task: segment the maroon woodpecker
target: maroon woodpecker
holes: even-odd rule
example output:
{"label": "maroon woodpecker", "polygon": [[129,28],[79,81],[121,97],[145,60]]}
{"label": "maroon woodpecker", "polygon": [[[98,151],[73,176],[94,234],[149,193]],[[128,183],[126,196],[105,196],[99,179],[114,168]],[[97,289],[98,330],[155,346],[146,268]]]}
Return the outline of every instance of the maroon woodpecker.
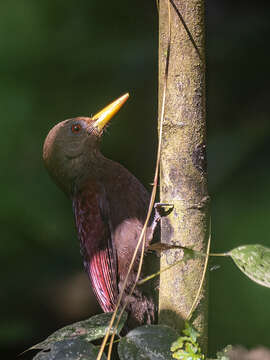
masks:
{"label": "maroon woodpecker", "polygon": [[[59,123],[51,129],[45,141],[43,151],[43,158],[48,171],[55,182],[72,200],[75,221],[85,268],[98,301],[104,312],[109,312],[114,310],[120,292],[146,217],[149,200],[149,195],[143,185],[123,166],[103,156],[99,149],[100,140],[104,129],[112,117],[121,107],[130,95],[125,94],[92,117],[78,117],[66,120]],[[139,258],[139,253],[125,289],[123,301],[128,301],[129,327],[154,322],[156,307],[152,287],[137,287],[132,296],[127,296],[136,276]],[[152,237],[153,226],[148,229],[146,249]],[[154,266],[152,262],[151,266],[154,273]]]}

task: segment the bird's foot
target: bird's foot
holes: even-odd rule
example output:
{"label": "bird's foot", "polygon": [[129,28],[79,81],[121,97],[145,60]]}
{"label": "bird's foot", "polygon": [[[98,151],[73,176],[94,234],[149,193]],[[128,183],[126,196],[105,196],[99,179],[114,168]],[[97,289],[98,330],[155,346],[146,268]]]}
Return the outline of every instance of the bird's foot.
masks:
{"label": "bird's foot", "polygon": [[169,203],[156,203],[154,204],[155,214],[155,220],[156,218],[158,222],[161,218],[162,217],[169,215],[172,211],[174,207],[174,205]]}
{"label": "bird's foot", "polygon": [[152,235],[153,235],[157,225],[161,219],[161,218],[170,214],[174,207],[174,205],[169,203],[155,203],[154,206],[155,214],[154,212],[154,217],[153,221],[151,225],[151,231]]}

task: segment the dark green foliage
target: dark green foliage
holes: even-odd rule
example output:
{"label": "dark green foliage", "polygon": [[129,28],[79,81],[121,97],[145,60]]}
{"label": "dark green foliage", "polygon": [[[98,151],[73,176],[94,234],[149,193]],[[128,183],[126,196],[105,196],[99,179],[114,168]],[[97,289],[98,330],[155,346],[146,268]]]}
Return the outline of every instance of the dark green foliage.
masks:
{"label": "dark green foliage", "polygon": [[[45,340],[31,347],[29,350],[36,349],[40,349],[47,350],[51,348],[52,344],[57,343],[63,340],[70,340],[75,338],[79,338],[85,342],[90,342],[104,337],[108,328],[110,321],[111,321],[112,313],[102,313],[94,316],[89,319],[72,324],[58,330],[52,334]],[[127,318],[127,314],[124,313],[118,325],[116,334],[120,333]],[[113,332],[114,328],[110,331]]]}
{"label": "dark green foliage", "polygon": [[[52,344],[50,351],[42,352],[38,353],[32,360],[66,360],[64,359],[73,360],[95,360],[98,354],[99,348],[90,343],[84,339],[78,338],[73,339],[58,341]],[[102,360],[106,360],[106,355],[102,356]]]}
{"label": "dark green foliage", "polygon": [[135,329],[129,332],[126,337],[121,339],[118,348],[118,352],[121,360],[135,360],[139,359],[152,360],[166,360],[171,358],[170,350],[170,346],[172,342],[176,340],[177,336],[177,332],[173,329],[167,326],[161,325],[146,325]]}

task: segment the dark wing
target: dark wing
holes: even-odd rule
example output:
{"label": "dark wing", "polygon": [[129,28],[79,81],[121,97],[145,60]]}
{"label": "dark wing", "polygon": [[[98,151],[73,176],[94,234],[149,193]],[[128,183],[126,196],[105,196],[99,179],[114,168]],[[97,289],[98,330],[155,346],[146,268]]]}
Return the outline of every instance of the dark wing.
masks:
{"label": "dark wing", "polygon": [[104,312],[109,312],[114,310],[117,300],[118,295],[117,276],[117,259],[112,238],[113,234],[110,228],[109,219],[109,207],[105,193],[97,184],[89,184],[84,190],[76,193],[73,198],[73,206],[75,217],[76,226],[81,247],[81,252],[83,256],[85,269],[89,277],[95,294]]}

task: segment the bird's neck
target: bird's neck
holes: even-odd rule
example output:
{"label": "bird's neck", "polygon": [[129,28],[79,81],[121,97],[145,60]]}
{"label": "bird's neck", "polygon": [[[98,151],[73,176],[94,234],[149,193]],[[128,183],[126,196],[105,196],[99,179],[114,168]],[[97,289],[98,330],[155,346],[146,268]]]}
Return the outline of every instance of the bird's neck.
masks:
{"label": "bird's neck", "polygon": [[106,182],[106,179],[110,178],[114,170],[115,166],[121,165],[109,159],[104,156],[99,152],[98,152],[95,157],[90,157],[92,158],[86,160],[81,168],[77,173],[71,180],[70,188],[72,196],[74,194],[74,190],[81,191],[86,185],[90,183],[95,184],[100,184]]}

